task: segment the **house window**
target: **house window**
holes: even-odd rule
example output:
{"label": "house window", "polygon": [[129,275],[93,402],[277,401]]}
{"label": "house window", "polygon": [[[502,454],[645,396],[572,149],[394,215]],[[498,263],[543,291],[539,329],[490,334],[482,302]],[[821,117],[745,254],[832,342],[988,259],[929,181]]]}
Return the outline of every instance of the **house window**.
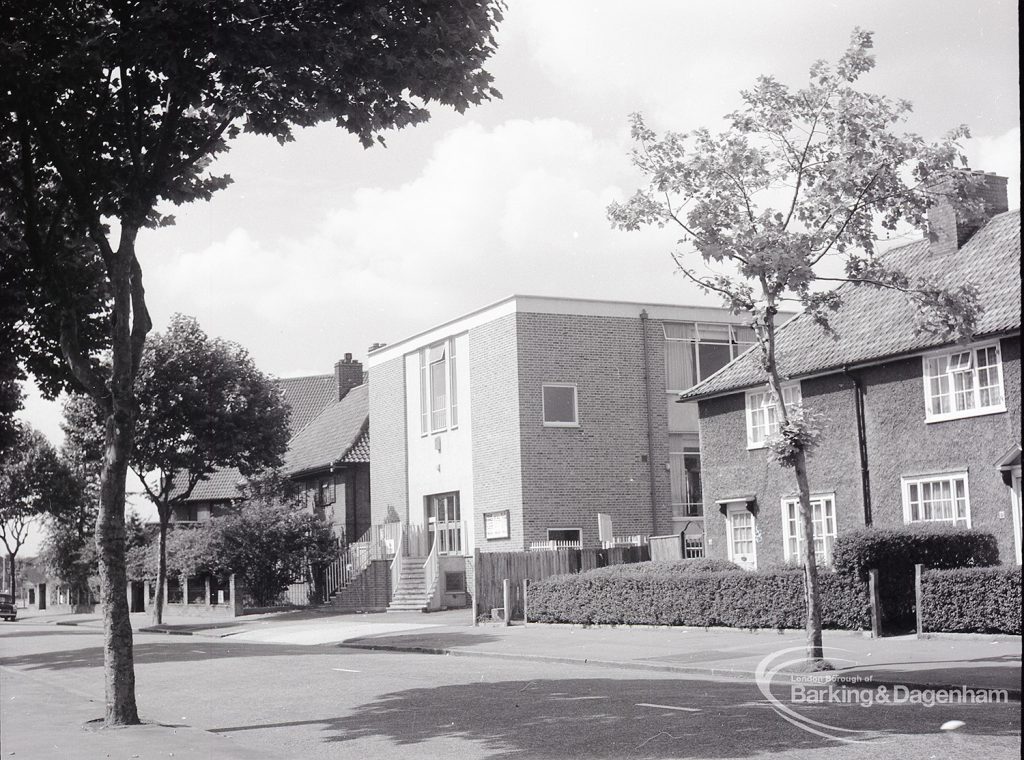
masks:
{"label": "house window", "polygon": [[902,481],[904,518],[906,523],[921,522],[947,522],[970,528],[970,509],[967,472],[910,478],[904,477]]}
{"label": "house window", "polygon": [[558,528],[547,530],[548,542],[569,543],[574,543],[579,545],[581,541],[581,529]]}
{"label": "house window", "polygon": [[[780,418],[775,397],[772,391],[767,389],[746,392],[747,439],[748,448],[759,448],[764,446],[767,438],[779,432]],[[802,400],[800,383],[783,386],[782,392],[787,411],[791,413],[800,407]]]}
{"label": "house window", "polygon": [[547,426],[558,427],[578,427],[577,389],[575,385],[567,384],[543,384],[542,390],[543,424]]}
{"label": "house window", "polygon": [[322,507],[335,503],[336,499],[336,494],[335,485],[333,479],[326,478],[319,480],[315,496],[316,502],[315,506]]}
{"label": "house window", "polygon": [[420,403],[421,435],[440,432],[458,426],[456,358],[455,353],[455,339],[454,338],[419,351],[420,383]]}
{"label": "house window", "polygon": [[682,392],[715,373],[750,347],[756,343],[754,330],[749,327],[724,324],[700,323],[680,323],[664,322],[665,351],[666,392]]}
{"label": "house window", "polygon": [[[830,565],[832,561],[832,549],[836,535],[836,525],[833,495],[813,495],[811,502],[815,558],[820,565]],[[784,544],[785,561],[803,562],[804,537],[798,498],[791,498],[782,500]]]}
{"label": "house window", "polygon": [[1000,351],[998,342],[984,345],[958,349],[940,354],[932,354],[924,357],[924,384],[926,404],[926,421],[930,422],[1005,411]]}
{"label": "house window", "polygon": [[737,504],[728,506],[726,515],[728,559],[746,569],[756,569],[756,529],[754,515],[746,509],[745,505]]}

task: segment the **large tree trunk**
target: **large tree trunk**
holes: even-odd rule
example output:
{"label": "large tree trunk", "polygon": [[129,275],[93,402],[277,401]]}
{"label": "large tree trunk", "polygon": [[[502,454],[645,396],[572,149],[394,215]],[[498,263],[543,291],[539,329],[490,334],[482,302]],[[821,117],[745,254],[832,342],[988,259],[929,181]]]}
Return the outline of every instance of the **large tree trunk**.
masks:
{"label": "large tree trunk", "polygon": [[16,553],[9,553],[9,583],[10,593],[12,597],[16,596]]}
{"label": "large tree trunk", "polygon": [[165,594],[167,574],[166,549],[168,522],[160,509],[158,545],[158,569],[157,584],[154,601],[153,620],[154,624],[158,625],[162,624],[163,613],[165,601]]}
{"label": "large tree trunk", "polygon": [[103,609],[106,725],[127,725],[140,723],[136,703],[133,655],[133,641],[127,596],[124,510],[125,504],[125,485],[133,433],[132,414],[115,398],[115,410],[106,419],[106,450],[100,484],[100,500],[96,528],[96,538],[99,557],[100,596]]}

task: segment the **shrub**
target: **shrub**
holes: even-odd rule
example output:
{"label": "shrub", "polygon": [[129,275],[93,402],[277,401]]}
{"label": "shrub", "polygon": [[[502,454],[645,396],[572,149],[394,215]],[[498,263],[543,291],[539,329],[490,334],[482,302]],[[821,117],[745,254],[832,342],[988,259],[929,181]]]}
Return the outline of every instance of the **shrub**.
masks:
{"label": "shrub", "polygon": [[964,632],[1021,634],[1022,595],[1021,594],[1021,567],[987,567],[927,571],[922,574],[922,626],[925,631]]}
{"label": "shrub", "polygon": [[[639,569],[634,565],[548,578],[531,586],[529,602],[530,619],[535,621],[592,624],[612,624],[722,626],[745,628],[802,628],[806,613],[803,579],[801,571],[751,572],[684,572],[662,568]],[[862,629],[869,627],[869,610],[865,584],[851,577],[825,572],[820,575],[823,625],[831,628]]]}
{"label": "shrub", "polygon": [[614,565],[601,568],[588,572],[617,576],[624,574],[661,574],[686,575],[712,572],[743,571],[738,565],[727,560],[701,559],[656,561],[649,561],[627,564]]}
{"label": "shrub", "polygon": [[993,535],[977,531],[949,526],[923,526],[889,529],[867,528],[854,530],[837,536],[833,549],[833,565],[836,571],[866,581],[870,569],[879,570],[879,590],[883,620],[886,624],[912,622],[914,615],[914,564],[922,564],[929,569],[990,566],[999,564],[998,543]]}

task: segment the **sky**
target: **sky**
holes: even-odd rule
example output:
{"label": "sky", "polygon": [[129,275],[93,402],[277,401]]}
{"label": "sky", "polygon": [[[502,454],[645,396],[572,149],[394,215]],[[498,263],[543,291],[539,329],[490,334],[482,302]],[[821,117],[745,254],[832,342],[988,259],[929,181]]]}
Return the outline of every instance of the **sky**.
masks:
{"label": "sky", "polygon": [[[1007,0],[861,0],[850,2],[791,0],[632,0],[510,0],[489,70],[504,97],[465,112],[435,109],[430,123],[386,135],[387,148],[362,149],[355,137],[330,125],[303,130],[285,147],[270,139],[243,135],[213,167],[235,181],[210,201],[175,209],[176,226],[141,233],[138,244],[150,309],[158,332],[176,311],[195,316],[208,333],[242,343],[265,372],[281,377],[332,372],[334,362],[347,352],[364,361],[369,344],[397,340],[514,293],[667,303],[718,303],[675,274],[669,252],[677,235],[663,231],[623,232],[611,229],[604,209],[644,184],[629,160],[628,114],[641,111],[653,129],[683,131],[720,125],[722,116],[739,106],[738,92],[764,73],[799,87],[815,59],[838,59],[856,25],[874,32],[876,69],[861,80],[864,88],[915,104],[906,128],[932,140],[964,122],[974,137],[964,145],[972,167],[1009,176],[1010,208],[1019,208],[1020,141],[1017,6]],[[59,404],[42,400],[29,385],[23,417],[60,444]]]}

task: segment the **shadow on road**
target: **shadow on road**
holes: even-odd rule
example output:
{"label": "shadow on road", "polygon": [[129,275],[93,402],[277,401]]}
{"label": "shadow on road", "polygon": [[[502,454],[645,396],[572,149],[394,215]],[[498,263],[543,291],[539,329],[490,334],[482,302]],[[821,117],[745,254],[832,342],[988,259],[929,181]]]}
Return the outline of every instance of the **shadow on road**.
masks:
{"label": "shadow on road", "polygon": [[[782,750],[836,749],[838,742],[796,728],[777,716],[753,684],[696,680],[547,679],[457,685],[412,689],[385,695],[340,717],[212,728],[219,734],[321,725],[324,741],[342,743],[382,737],[408,748],[438,739],[457,739],[475,742],[497,757],[563,758],[680,757],[716,758],[761,756]],[[994,707],[913,706],[864,708],[851,705],[831,705],[803,711],[815,720],[862,732],[853,735],[867,742],[864,756],[899,754],[894,734],[932,735],[932,740],[967,749],[972,734],[1013,737],[1019,732],[1018,705]],[[967,723],[955,737],[940,736],[939,725],[953,718]],[[425,753],[432,750],[421,747],[407,751]]]}

